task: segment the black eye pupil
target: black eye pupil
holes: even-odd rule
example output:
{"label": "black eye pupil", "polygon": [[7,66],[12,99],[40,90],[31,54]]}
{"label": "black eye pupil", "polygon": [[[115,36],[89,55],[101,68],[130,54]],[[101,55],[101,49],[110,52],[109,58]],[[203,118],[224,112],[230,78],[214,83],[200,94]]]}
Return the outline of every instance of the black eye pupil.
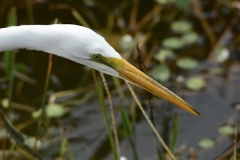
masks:
{"label": "black eye pupil", "polygon": [[93,55],[92,57],[95,59],[98,59],[102,56],[100,55]]}

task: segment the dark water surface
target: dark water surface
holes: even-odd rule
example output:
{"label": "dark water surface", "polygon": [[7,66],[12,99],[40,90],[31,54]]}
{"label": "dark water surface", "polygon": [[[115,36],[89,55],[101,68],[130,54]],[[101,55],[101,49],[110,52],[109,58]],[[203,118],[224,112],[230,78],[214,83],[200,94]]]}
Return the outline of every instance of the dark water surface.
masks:
{"label": "dark water surface", "polygon": [[[171,132],[172,118],[175,112],[178,113],[179,121],[179,131],[177,143],[177,148],[181,146],[185,146],[185,150],[181,151],[183,154],[182,159],[187,159],[190,148],[194,148],[196,154],[199,160],[207,160],[214,159],[224,152],[229,147],[233,144],[233,139],[226,136],[222,136],[217,133],[217,128],[229,122],[235,123],[237,118],[237,111],[232,106],[233,102],[239,101],[240,89],[240,69],[236,66],[234,74],[230,73],[227,80],[216,76],[209,77],[208,80],[207,88],[201,91],[197,92],[183,91],[185,92],[176,92],[180,95],[196,109],[202,114],[200,117],[195,116],[175,107],[160,99],[155,98],[153,102],[155,122],[156,127],[162,136],[166,134],[169,140]],[[73,154],[76,159],[98,159],[100,158],[95,156],[105,157],[101,159],[112,160],[113,158],[111,154],[109,146],[105,143],[108,139],[102,116],[96,96],[95,96],[86,103],[80,106],[74,107],[71,113],[67,117],[63,118],[63,123],[67,129],[66,130],[67,136],[69,140]],[[138,154],[140,159],[146,159],[157,160],[157,157],[155,143],[160,146],[154,138],[153,133],[143,116],[140,115],[140,119],[134,127],[134,140]],[[123,138],[120,142],[121,150],[121,155],[126,156],[129,160],[133,159],[133,153],[127,138]],[[212,138],[216,140],[216,146],[212,148],[205,150],[198,147],[198,141],[203,138]],[[47,157],[54,154],[56,152],[48,147],[45,149],[40,152]],[[120,111],[116,108],[116,118],[119,126],[121,122]],[[116,96],[113,101],[115,106],[119,104],[119,100]],[[123,105],[128,106],[132,102],[127,98]],[[55,133],[57,134],[62,133],[55,127]],[[162,127],[167,123],[168,129]],[[103,153],[99,155],[99,149]],[[72,125],[72,129],[68,127]]]}
{"label": "dark water surface", "polygon": [[[199,160],[209,160],[214,159],[220,155],[229,147],[234,143],[232,137],[222,136],[218,134],[217,129],[220,126],[228,123],[235,124],[239,119],[237,111],[232,107],[232,103],[239,102],[240,92],[240,65],[236,61],[230,62],[228,70],[224,76],[220,76],[209,74],[204,75],[207,82],[207,87],[201,91],[195,92],[180,89],[185,87],[172,86],[173,91],[189,103],[198,111],[202,114],[199,118],[156,97],[152,101],[154,117],[156,127],[169,146],[170,142],[172,122],[175,113],[178,113],[179,123],[179,131],[177,143],[177,151],[183,153],[182,160],[187,159],[191,146],[194,150]],[[68,139],[73,155],[76,160],[97,160],[101,159],[108,160],[112,160],[113,158],[109,144],[108,137],[98,99],[96,93],[85,103],[80,105],[72,106],[71,111],[65,116],[59,120],[54,119],[49,132],[53,136],[52,145],[48,138],[43,140],[43,149],[37,152],[48,160],[57,157],[62,139],[62,133],[64,133]],[[36,24],[52,24],[54,19],[58,17],[61,23],[80,24],[77,20],[66,6],[71,5],[84,17],[94,30],[104,30],[107,25],[107,15],[104,13],[110,13],[119,11],[120,5],[114,1],[110,3],[106,0],[100,5],[94,8],[83,1],[59,1],[49,0],[34,4],[33,13]],[[178,57],[187,56],[195,58],[200,61],[205,60],[211,49],[210,43],[206,32],[200,24],[199,19],[190,11],[188,12],[178,11],[170,6],[166,6],[162,17],[155,17],[159,20],[159,24],[152,28],[146,24],[138,34],[143,34],[152,33],[151,39],[141,48],[147,48],[147,54],[151,45],[157,42],[158,47],[161,48],[162,39],[172,35],[177,36],[170,29],[171,22],[177,20],[187,19],[193,24],[193,28],[201,37],[201,43],[196,45],[184,47],[182,50],[176,50]],[[32,69],[28,76],[38,81],[36,85],[27,84],[16,78],[15,82],[15,86],[22,87],[19,94],[15,88],[13,100],[20,103],[38,107],[42,95],[47,67],[48,58],[48,54],[32,51],[20,50],[16,58],[16,62],[22,62]],[[78,87],[92,86],[94,92],[94,83],[92,77],[91,72],[83,66],[55,56],[54,55],[53,60],[52,78],[50,81],[49,92],[53,92],[67,90]],[[155,139],[152,131],[141,113],[138,113],[139,118],[134,127],[134,141],[138,155],[141,160],[158,160],[157,156],[156,145],[161,148],[159,142]],[[226,24],[231,17],[228,7],[215,7],[204,2],[203,9],[206,13],[217,13],[207,8],[220,8],[218,13],[219,17],[209,20],[207,16],[206,19],[211,26],[214,23],[212,30],[217,38],[224,31]],[[127,98],[121,103],[120,99],[117,95],[113,96],[113,102],[118,126],[122,127],[119,106],[121,104],[129,111],[129,107],[132,103],[132,99],[128,91],[126,91]],[[129,160],[133,160],[133,153],[127,138],[122,136],[120,141],[121,155],[126,156]],[[110,42],[115,45],[114,48],[119,48],[119,37],[121,30],[116,19],[110,37]],[[17,3],[19,25],[27,23],[26,7],[25,3]],[[212,148],[205,150],[198,147],[198,142],[203,138],[212,138],[216,140],[216,146]],[[139,8],[139,15],[137,19],[147,14],[152,9],[155,2],[143,4],[143,0]],[[131,12],[131,5],[123,4],[129,7],[123,8],[123,18],[127,25]],[[234,45],[239,45],[238,38],[234,33],[232,38],[235,43],[231,46],[235,56],[239,59],[239,47],[234,48]],[[173,60],[173,73],[181,72],[191,75],[202,73],[202,71],[193,72],[181,71],[176,66]],[[0,95],[4,98],[7,84],[6,82],[1,85],[1,91]],[[30,114],[24,112],[19,123],[31,118]],[[22,131],[27,134],[35,134],[35,130],[30,127]],[[145,92],[140,92],[139,97],[144,97],[144,104],[147,106]],[[126,33],[131,34],[134,32],[132,27],[127,26]],[[64,4],[65,8],[55,7],[59,4]],[[109,76],[106,76],[111,85],[112,81]],[[6,18],[0,23],[3,27]],[[239,26],[235,28],[237,34],[239,31]],[[53,80],[55,75],[59,83]],[[146,107],[147,114],[150,107]],[[224,63],[221,67],[227,68]],[[134,61],[132,54],[130,60]],[[219,12],[224,12],[222,17]],[[6,17],[7,13],[0,16]],[[159,63],[152,59],[153,63]],[[5,74],[1,69],[1,75]],[[203,62],[202,67],[207,62]],[[135,59],[135,65],[138,64]],[[180,151],[179,147],[184,149]],[[59,127],[61,123],[63,127]]]}

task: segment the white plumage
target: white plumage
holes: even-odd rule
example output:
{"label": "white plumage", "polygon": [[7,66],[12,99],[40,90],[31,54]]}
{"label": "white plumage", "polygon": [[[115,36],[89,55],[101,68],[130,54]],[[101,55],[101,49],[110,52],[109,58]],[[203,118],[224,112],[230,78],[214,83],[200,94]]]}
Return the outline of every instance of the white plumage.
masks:
{"label": "white plumage", "polygon": [[90,54],[96,53],[108,57],[112,57],[122,59],[122,57],[106,42],[104,38],[93,31],[85,27],[74,25],[64,24],[55,24],[53,25],[30,25],[14,26],[0,29],[0,51],[4,51],[22,48],[23,49],[42,51],[49,53],[69,59],[73,61],[90,67],[108,74],[119,77],[119,75],[116,71],[111,68],[101,64],[91,61],[90,63],[88,59],[91,59]]}
{"label": "white plumage", "polygon": [[127,80],[132,83],[174,104],[179,107],[188,111],[196,115],[200,115],[197,111],[192,108],[189,104],[166,88],[155,81],[134,67],[126,61],[106,42],[104,38],[96,33],[90,29],[83,27],[75,25],[66,25],[56,24],[54,25],[27,25],[12,27],[4,28],[0,29],[0,51],[3,51],[21,48],[42,51],[63,57],[84,65],[88,66],[104,73],[118,77]]}

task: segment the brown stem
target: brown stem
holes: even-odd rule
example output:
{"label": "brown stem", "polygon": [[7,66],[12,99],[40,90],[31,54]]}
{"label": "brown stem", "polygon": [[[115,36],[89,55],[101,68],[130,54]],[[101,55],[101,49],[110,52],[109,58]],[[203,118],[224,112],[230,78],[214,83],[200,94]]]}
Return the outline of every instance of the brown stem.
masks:
{"label": "brown stem", "polygon": [[116,122],[114,114],[114,110],[113,108],[111,95],[108,87],[107,84],[106,80],[103,73],[100,72],[101,77],[104,85],[104,87],[108,96],[108,98],[110,109],[112,122],[114,137],[117,150],[117,154],[119,154],[116,156],[120,157],[120,152],[119,143],[117,131],[116,124]]}

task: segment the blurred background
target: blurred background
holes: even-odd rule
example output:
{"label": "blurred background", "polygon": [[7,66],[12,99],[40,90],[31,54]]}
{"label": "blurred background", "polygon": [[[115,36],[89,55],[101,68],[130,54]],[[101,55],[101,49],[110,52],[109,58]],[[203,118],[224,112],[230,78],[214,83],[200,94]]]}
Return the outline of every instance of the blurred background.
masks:
{"label": "blurred background", "polygon": [[[240,83],[240,2],[235,0],[138,0],[22,0],[0,0],[0,28],[15,25],[43,24],[48,25],[56,23],[81,25],[92,29],[101,35],[127,60],[184,99],[203,115],[199,117],[192,115],[136,87],[134,89],[140,101],[166,143],[178,159],[189,159],[194,160],[209,159],[240,159],[239,140]],[[109,139],[94,82],[94,74],[99,75],[91,69],[66,59],[41,52],[21,49],[0,54],[0,97],[2,109],[12,121],[15,128],[28,137],[28,143],[42,158],[61,160],[73,159],[92,160],[112,160],[113,156]],[[105,76],[113,100],[119,137],[121,155],[130,160],[135,159],[148,160],[169,159],[161,144],[156,140],[152,131],[136,105],[124,81],[109,76]],[[17,147],[15,142],[10,138],[2,123],[0,130],[0,159],[33,159],[29,153]],[[46,107],[47,124],[43,134],[39,137],[38,126],[42,107]],[[128,117],[132,131],[130,135],[127,133],[123,118],[123,111]],[[108,108],[109,102],[104,88],[104,102]]]}

